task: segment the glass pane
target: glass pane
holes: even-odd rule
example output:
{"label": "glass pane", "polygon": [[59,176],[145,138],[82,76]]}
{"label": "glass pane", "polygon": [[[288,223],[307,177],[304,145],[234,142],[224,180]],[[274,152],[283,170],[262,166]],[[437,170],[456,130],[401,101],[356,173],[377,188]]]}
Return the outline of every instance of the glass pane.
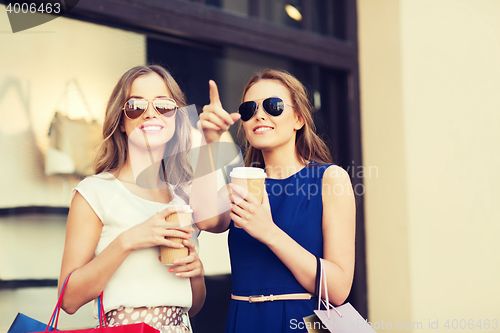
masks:
{"label": "glass pane", "polygon": [[278,24],[297,28],[301,28],[302,15],[301,11],[300,0],[277,0],[273,1],[265,0],[260,0],[260,16],[265,20],[273,22]]}
{"label": "glass pane", "polygon": [[[48,129],[52,121],[56,110],[74,119],[96,119],[99,124],[103,122],[106,102],[119,77],[134,65],[145,63],[146,53],[145,45],[146,39],[144,35],[107,26],[63,17],[50,22],[51,28],[43,24],[23,32],[23,38],[18,38],[18,34],[4,33],[11,30],[8,19],[0,19],[0,40],[3,45],[9,45],[8,53],[2,46],[0,66],[0,152],[1,159],[0,194],[0,208],[35,206],[67,207],[70,201],[62,182],[44,174],[44,157],[49,146]],[[52,60],[45,63],[42,71],[33,59],[39,54]],[[63,176],[69,188],[75,187],[79,181],[78,177]],[[5,279],[5,273],[0,264],[0,278]],[[6,7],[1,3],[0,11],[5,13]],[[0,262],[4,252],[0,246]],[[54,34],[42,33],[48,29]],[[60,70],[71,67],[70,71]],[[93,75],[88,74],[91,67]],[[33,93],[35,85],[37,93]],[[78,65],[74,66],[77,58]],[[53,41],[57,35],[57,42]],[[0,233],[4,232],[0,226]]]}
{"label": "glass pane", "polygon": [[228,11],[234,12],[246,15],[248,16],[249,12],[249,1],[251,0],[205,0],[205,4],[208,5],[218,7],[224,9]]}
{"label": "glass pane", "polygon": [[345,18],[346,14],[345,9],[345,0],[312,0],[311,3],[312,6],[311,11],[312,17],[311,21],[312,25],[312,31],[324,35],[335,37],[342,39],[346,39],[345,33],[346,29],[345,28],[346,22]]}
{"label": "glass pane", "polygon": [[208,5],[217,7],[221,7],[221,0],[205,0],[205,4]]}

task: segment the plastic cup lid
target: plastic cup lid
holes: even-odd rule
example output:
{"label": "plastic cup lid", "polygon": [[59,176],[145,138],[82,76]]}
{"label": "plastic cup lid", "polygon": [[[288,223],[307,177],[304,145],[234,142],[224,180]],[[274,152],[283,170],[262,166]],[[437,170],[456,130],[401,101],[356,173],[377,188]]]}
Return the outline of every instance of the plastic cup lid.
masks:
{"label": "plastic cup lid", "polygon": [[264,170],[260,168],[252,167],[236,167],[231,171],[230,176],[230,177],[234,178],[249,179],[259,179],[266,178],[267,176]]}

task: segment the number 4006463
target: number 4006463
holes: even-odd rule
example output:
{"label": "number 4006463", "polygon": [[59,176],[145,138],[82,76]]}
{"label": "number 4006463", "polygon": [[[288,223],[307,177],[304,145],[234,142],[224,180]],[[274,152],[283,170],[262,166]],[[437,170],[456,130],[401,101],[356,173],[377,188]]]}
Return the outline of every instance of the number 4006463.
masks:
{"label": "number 4006463", "polygon": [[25,14],[30,13],[34,14],[35,13],[58,14],[62,13],[61,12],[61,4],[56,2],[54,3],[47,2],[45,3],[43,2],[38,4],[36,3],[13,3],[15,4],[10,3],[7,5],[6,10],[9,13],[23,13]]}
{"label": "number 4006463", "polygon": [[443,326],[448,329],[462,329],[460,330],[469,329],[486,329],[484,330],[493,329],[498,329],[499,325],[498,324],[498,319],[494,319],[476,320],[472,319],[468,320],[464,319],[459,320],[455,319],[451,320],[447,319]]}

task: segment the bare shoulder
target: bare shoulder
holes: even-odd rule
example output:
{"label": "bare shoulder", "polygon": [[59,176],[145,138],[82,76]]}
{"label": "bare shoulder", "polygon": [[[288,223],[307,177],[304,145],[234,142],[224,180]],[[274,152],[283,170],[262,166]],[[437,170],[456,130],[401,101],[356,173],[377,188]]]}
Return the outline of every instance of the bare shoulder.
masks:
{"label": "bare shoulder", "polygon": [[[354,235],[355,221],[355,215],[356,207],[354,193],[349,174],[339,166],[333,165],[328,167],[323,176],[323,184],[322,193],[323,205],[325,217],[324,222],[328,221],[328,223],[324,223],[325,232],[334,232],[327,227],[333,227],[336,231],[338,235]],[[348,228],[339,233],[339,225],[342,228]]]}
{"label": "bare shoulder", "polygon": [[71,202],[70,209],[80,210],[91,209],[90,205],[83,195],[81,194],[79,190],[75,190],[75,192]]}
{"label": "bare shoulder", "polygon": [[101,220],[92,208],[88,201],[85,198],[79,191],[76,191],[71,203],[68,215],[68,222],[75,220],[85,222],[85,225],[89,225],[92,221],[99,226],[103,226]]}
{"label": "bare shoulder", "polygon": [[336,165],[328,166],[323,175],[323,184],[322,189],[323,203],[329,205],[334,205],[336,204],[344,206],[345,205],[351,206],[354,202],[354,193],[352,185],[349,174],[342,168]]}
{"label": "bare shoulder", "polygon": [[330,165],[325,171],[323,175],[323,180],[324,184],[335,185],[347,185],[351,186],[351,182],[349,174],[342,168],[336,165]]}

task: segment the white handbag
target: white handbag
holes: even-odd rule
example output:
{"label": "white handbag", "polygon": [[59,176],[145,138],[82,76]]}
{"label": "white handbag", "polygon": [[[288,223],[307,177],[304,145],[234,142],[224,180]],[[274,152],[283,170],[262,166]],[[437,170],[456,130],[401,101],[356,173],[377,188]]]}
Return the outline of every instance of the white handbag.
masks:
{"label": "white handbag", "polygon": [[[48,176],[62,174],[73,174],[83,176],[87,176],[93,174],[92,163],[98,146],[102,140],[102,126],[98,124],[96,119],[89,121],[83,118],[79,119],[73,119],[65,115],[60,112],[56,111],[49,130],[50,144],[46,154],[45,165],[45,174]],[[63,93],[63,99],[65,98],[70,84],[73,83],[80,95],[88,113],[92,116],[89,106],[76,80],[70,80],[66,85],[65,91]]]}

